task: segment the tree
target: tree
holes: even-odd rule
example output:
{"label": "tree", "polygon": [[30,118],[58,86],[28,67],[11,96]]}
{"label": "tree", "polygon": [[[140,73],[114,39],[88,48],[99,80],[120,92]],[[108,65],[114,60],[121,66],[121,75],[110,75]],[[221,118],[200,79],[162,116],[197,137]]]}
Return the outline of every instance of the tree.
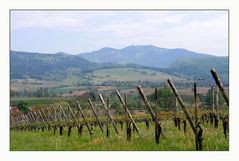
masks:
{"label": "tree", "polygon": [[38,88],[36,92],[34,92],[34,96],[39,97],[37,98],[45,97],[49,97],[48,88],[39,88],[39,90]]}
{"label": "tree", "polygon": [[[157,103],[159,106],[160,107],[166,109],[174,108],[175,101],[175,97],[171,90],[169,88],[165,87],[164,87],[162,88],[161,88],[157,90],[158,92],[158,98]],[[153,98],[155,98],[154,94],[155,95],[154,93],[153,96],[151,98],[155,99]]]}
{"label": "tree", "polygon": [[20,110],[24,113],[27,113],[29,110],[28,106],[28,102],[20,101],[17,106],[19,110]]}
{"label": "tree", "polygon": [[[206,105],[211,106],[212,106],[212,91],[213,90],[209,89],[205,99]],[[219,95],[219,105],[224,105],[225,101],[222,95],[218,89]],[[214,101],[216,105],[216,93],[214,93]]]}
{"label": "tree", "polygon": [[11,89],[10,92],[10,97],[19,97],[20,95],[20,93],[16,91]]}
{"label": "tree", "polygon": [[97,94],[98,96],[98,92],[97,88],[90,88],[89,90],[89,94],[93,100],[96,100],[97,96],[98,98]]}
{"label": "tree", "polygon": [[121,114],[123,112],[123,108],[121,104],[117,101],[115,101],[111,104],[111,108],[116,110],[116,114],[117,113]]}

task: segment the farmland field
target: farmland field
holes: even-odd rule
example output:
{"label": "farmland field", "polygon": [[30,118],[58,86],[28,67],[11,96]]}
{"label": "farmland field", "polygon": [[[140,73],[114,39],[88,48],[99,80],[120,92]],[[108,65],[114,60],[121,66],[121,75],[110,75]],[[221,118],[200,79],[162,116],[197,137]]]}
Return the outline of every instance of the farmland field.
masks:
{"label": "farmland field", "polygon": [[[10,151],[20,151],[24,150],[29,151],[33,151],[37,150],[44,151],[55,151],[59,150],[63,151],[72,150],[70,151],[79,150],[89,150],[100,151],[104,150],[108,151],[121,150],[128,150],[135,151],[133,150],[146,151],[195,151],[195,145],[194,136],[189,124],[187,127],[187,136],[184,135],[183,129],[179,130],[174,127],[173,121],[162,121],[162,127],[164,135],[160,140],[159,144],[155,144],[154,133],[154,124],[152,123],[150,124],[149,129],[146,128],[145,123],[137,123],[138,126],[141,132],[140,134],[132,133],[131,141],[126,141],[126,131],[124,126],[123,130],[119,130],[121,134],[117,135],[112,127],[110,127],[110,136],[111,137],[107,138],[105,132],[103,134],[100,130],[98,126],[94,129],[94,133],[91,137],[85,127],[82,136],[78,136],[76,128],[72,133],[70,138],[67,136],[67,132],[66,128],[63,132],[63,136],[59,136],[59,131],[54,135],[52,130],[50,131],[45,130],[44,132],[40,131],[35,132],[33,131],[30,132],[26,131],[11,131],[10,138]],[[221,123],[219,123],[219,128],[215,129],[210,123],[206,124],[201,124],[204,130],[203,138],[203,151],[229,151],[229,139],[224,139],[223,131]],[[117,127],[120,129],[120,126]]]}
{"label": "farmland field", "polygon": [[173,80],[178,80],[176,81],[182,80],[186,80],[183,78],[181,78],[169,75],[168,74],[157,71],[145,69],[124,68],[116,68],[114,69],[107,69],[95,70],[93,73],[93,77],[92,81],[95,82],[101,82],[106,80],[129,81],[164,81],[168,78],[170,78]]}

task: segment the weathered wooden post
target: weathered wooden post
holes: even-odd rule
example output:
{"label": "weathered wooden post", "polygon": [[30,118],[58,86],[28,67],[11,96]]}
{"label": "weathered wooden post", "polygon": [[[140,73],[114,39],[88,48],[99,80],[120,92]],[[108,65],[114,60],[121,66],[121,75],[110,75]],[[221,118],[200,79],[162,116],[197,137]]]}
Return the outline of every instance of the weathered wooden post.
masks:
{"label": "weathered wooden post", "polygon": [[211,73],[215,81],[223,96],[225,101],[227,104],[228,107],[229,105],[229,100],[228,96],[227,96],[222,83],[221,82],[221,81],[215,69],[213,69],[215,68],[211,69]]}
{"label": "weathered wooden post", "polygon": [[[29,120],[30,123],[34,122],[34,120],[30,114],[30,110],[26,115],[28,116]],[[11,117],[12,117],[10,114],[10,120],[12,121]],[[11,123],[12,123],[12,122],[11,121]]]}
{"label": "weathered wooden post", "polygon": [[127,115],[131,121],[135,130],[139,133],[140,133],[140,132],[131,114],[129,110],[128,109],[128,108],[125,104],[125,103],[118,90],[116,90],[116,93],[121,103],[125,109],[127,114]]}
{"label": "weathered wooden post", "polygon": [[44,133],[45,126],[44,125],[44,124],[46,121],[43,117],[41,111],[41,110],[38,111],[42,124],[41,128]]}
{"label": "weathered wooden post", "polygon": [[175,111],[177,117],[178,115],[178,107],[177,98],[175,98]]}
{"label": "weathered wooden post", "polygon": [[214,99],[215,95],[214,97],[214,87],[213,84],[211,88],[212,98],[212,109],[213,113],[215,109],[214,108],[214,103],[215,105],[214,101],[215,103]]}
{"label": "weathered wooden post", "polygon": [[131,126],[131,123],[128,118],[127,109],[128,104],[127,106],[128,102],[127,104],[127,93],[124,93],[124,97],[125,109],[125,113],[126,127],[126,132],[127,140],[130,141],[131,139],[131,134],[132,130],[130,124]]}
{"label": "weathered wooden post", "polygon": [[107,97],[107,111],[105,111],[106,115],[106,133],[107,139],[110,135],[109,122],[109,118],[108,114],[107,114],[110,107],[109,102],[109,97]]}
{"label": "weathered wooden post", "polygon": [[[56,122],[58,122],[60,123],[60,119],[59,117],[58,119],[57,112],[54,106],[52,104],[51,108],[52,107],[54,111],[54,115],[53,119],[56,124]],[[57,125],[55,124],[54,127],[54,135],[57,129]]]}
{"label": "weathered wooden post", "polygon": [[222,119],[223,125],[223,131],[225,138],[227,138],[227,134],[229,131],[229,120],[226,116]]}
{"label": "weathered wooden post", "polygon": [[54,118],[53,117],[48,107],[46,107],[47,113],[48,111],[48,115],[49,117],[47,118],[51,119],[51,121],[55,124]]}
{"label": "weathered wooden post", "polygon": [[98,95],[100,99],[105,110],[106,111],[109,118],[112,123],[116,133],[119,134],[118,130],[114,121],[110,113],[109,112],[104,100],[101,94]]}
{"label": "weathered wooden post", "polygon": [[158,91],[156,87],[155,88],[155,106],[156,118],[158,114],[157,104],[158,98]]}
{"label": "weathered wooden post", "polygon": [[42,110],[38,111],[40,117],[42,122],[46,122],[46,121],[43,117],[41,111]]}
{"label": "weathered wooden post", "polygon": [[[68,111],[71,116],[74,120],[73,124],[73,127],[75,123],[78,123],[77,122],[76,118],[68,102],[66,102],[68,109]],[[72,126],[72,125],[69,125],[68,130],[68,136],[70,137]],[[79,125],[77,124],[77,128],[79,129]],[[70,119],[70,116],[69,117]]]}
{"label": "weathered wooden post", "polygon": [[102,132],[104,132],[101,122],[100,122],[94,107],[92,103],[90,98],[88,98],[88,102],[90,106],[91,110],[92,110],[95,117],[100,128]]}
{"label": "weathered wooden post", "polygon": [[54,111],[54,120],[57,121],[57,120],[60,121],[60,119],[58,119],[57,112],[54,106],[52,104],[51,108],[52,107]]}
{"label": "weathered wooden post", "polygon": [[172,90],[175,95],[175,96],[177,99],[186,117],[189,122],[192,129],[194,133],[195,135],[196,133],[195,127],[194,125],[191,119],[191,118],[188,113],[185,106],[184,105],[183,101],[174,85],[171,80],[172,79],[169,79],[167,80]]}
{"label": "weathered wooden post", "polygon": [[29,113],[33,119],[33,122],[36,122],[37,121],[35,117],[32,112],[31,110]]}
{"label": "weathered wooden post", "polygon": [[183,126],[185,137],[186,135],[187,123],[185,119],[183,121]]}
{"label": "weathered wooden post", "polygon": [[90,134],[91,136],[93,133],[90,128],[87,122],[82,110],[79,102],[77,100],[76,103],[79,111],[80,112],[83,119],[85,123]]}
{"label": "weathered wooden post", "polygon": [[148,100],[147,99],[147,98],[144,93],[141,87],[142,86],[137,86],[137,90],[138,90],[145,104],[145,105],[149,112],[151,116],[153,121],[155,122],[155,126],[158,126],[156,127],[157,129],[157,136],[158,134],[156,141],[157,145],[159,142],[160,136],[162,132],[162,129],[160,123],[158,119],[155,115],[152,109]]}
{"label": "weathered wooden post", "polygon": [[[198,114],[197,99],[197,91],[196,82],[194,82],[194,95],[195,109],[195,126],[199,125],[198,124]],[[195,136],[196,144],[196,150],[199,150],[198,139],[198,135],[197,128],[195,128],[195,132],[196,132]]]}
{"label": "weathered wooden post", "polygon": [[[62,104],[59,104],[60,112],[62,113],[67,125],[69,126],[69,121],[61,105]],[[60,125],[60,135],[62,135],[63,129],[64,128],[63,125]],[[68,137],[69,135],[69,127],[68,129]]]}
{"label": "weathered wooden post", "polygon": [[69,115],[69,119],[71,115],[72,119],[73,118],[75,124],[77,121],[73,112],[68,102],[66,102],[66,104],[68,109]]}
{"label": "weathered wooden post", "polygon": [[63,126],[60,126],[60,131],[59,129],[60,133],[60,136],[64,135],[63,134]]}
{"label": "weathered wooden post", "polygon": [[[195,141],[197,145],[197,140],[201,140],[197,137],[201,136],[199,137],[202,138],[202,129],[199,124],[194,126],[193,122],[190,116],[187,111],[185,106],[184,105],[183,101],[178,92],[176,88],[172,82],[171,79],[168,79],[167,81],[171,88],[179,103],[183,111],[186,116],[187,120],[188,120],[191,127],[195,135],[195,139],[196,137]],[[200,132],[201,132],[199,136],[196,129],[196,128],[200,127],[198,128],[200,128]],[[200,146],[196,146],[200,149],[195,149],[198,150],[202,150]]]}
{"label": "weathered wooden post", "polygon": [[46,121],[46,126],[48,127],[48,131],[52,130],[51,129],[51,124],[49,122],[49,116],[48,118],[44,111],[42,107],[41,110]]}
{"label": "weathered wooden post", "polygon": [[149,112],[153,120],[156,124],[160,124],[158,118],[157,119],[151,107],[149,102],[144,93],[141,87],[142,86],[137,86],[137,90],[138,90],[145,104],[145,105]]}
{"label": "weathered wooden post", "polygon": [[59,107],[64,117],[67,124],[69,124],[67,117],[60,103],[59,106]]}
{"label": "weathered wooden post", "polygon": [[46,120],[47,123],[48,121],[48,119],[42,107],[41,110],[41,111],[45,120]]}
{"label": "weathered wooden post", "polygon": [[35,115],[36,121],[37,122],[41,121],[39,119],[39,117],[35,110],[33,111],[33,115]]}
{"label": "weathered wooden post", "polygon": [[[155,139],[157,144],[159,144],[160,133],[161,129],[160,130],[161,127],[156,124],[155,125]],[[156,118],[159,119],[159,112],[157,107],[158,95],[158,91],[156,87],[155,88],[155,106]]]}
{"label": "weathered wooden post", "polygon": [[219,100],[219,94],[217,86],[216,89],[216,105],[217,109],[216,116],[217,120],[219,120],[219,105],[220,107]]}

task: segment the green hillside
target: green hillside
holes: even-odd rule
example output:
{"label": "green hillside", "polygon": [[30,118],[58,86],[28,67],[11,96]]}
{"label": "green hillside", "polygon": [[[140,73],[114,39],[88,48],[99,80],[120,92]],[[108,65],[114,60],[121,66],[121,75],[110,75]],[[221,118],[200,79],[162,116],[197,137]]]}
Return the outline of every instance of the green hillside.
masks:
{"label": "green hillside", "polygon": [[72,55],[62,53],[54,54],[45,54],[35,53],[21,52],[11,51],[10,56],[11,66],[11,79],[23,79],[30,78],[35,79],[58,80],[63,79],[71,75],[81,75],[81,73],[90,71],[91,70],[97,67],[97,64],[93,63],[90,62],[80,57]]}
{"label": "green hillside", "polygon": [[229,80],[228,81],[229,73],[229,64],[228,57],[212,57],[210,58],[202,58],[186,60],[177,61],[171,65],[168,69],[175,72],[186,75],[192,78],[210,79],[212,79],[210,71],[210,69],[215,68],[223,82],[225,83],[223,84],[228,84]]}
{"label": "green hillside", "polygon": [[163,72],[146,69],[125,68],[124,68],[116,68],[112,69],[105,69],[95,70],[92,75],[92,82],[97,83],[105,81],[147,81],[164,81],[169,78],[176,81],[185,80],[184,78],[181,78],[164,73]]}

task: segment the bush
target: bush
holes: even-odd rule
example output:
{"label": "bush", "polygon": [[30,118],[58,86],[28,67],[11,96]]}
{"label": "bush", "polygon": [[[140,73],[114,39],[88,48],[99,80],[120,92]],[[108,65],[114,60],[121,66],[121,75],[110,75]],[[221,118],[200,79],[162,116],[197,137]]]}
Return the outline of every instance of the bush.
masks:
{"label": "bush", "polygon": [[27,113],[29,110],[28,106],[27,108],[28,104],[29,103],[22,101],[20,101],[17,106],[19,110],[20,110],[24,113]]}

